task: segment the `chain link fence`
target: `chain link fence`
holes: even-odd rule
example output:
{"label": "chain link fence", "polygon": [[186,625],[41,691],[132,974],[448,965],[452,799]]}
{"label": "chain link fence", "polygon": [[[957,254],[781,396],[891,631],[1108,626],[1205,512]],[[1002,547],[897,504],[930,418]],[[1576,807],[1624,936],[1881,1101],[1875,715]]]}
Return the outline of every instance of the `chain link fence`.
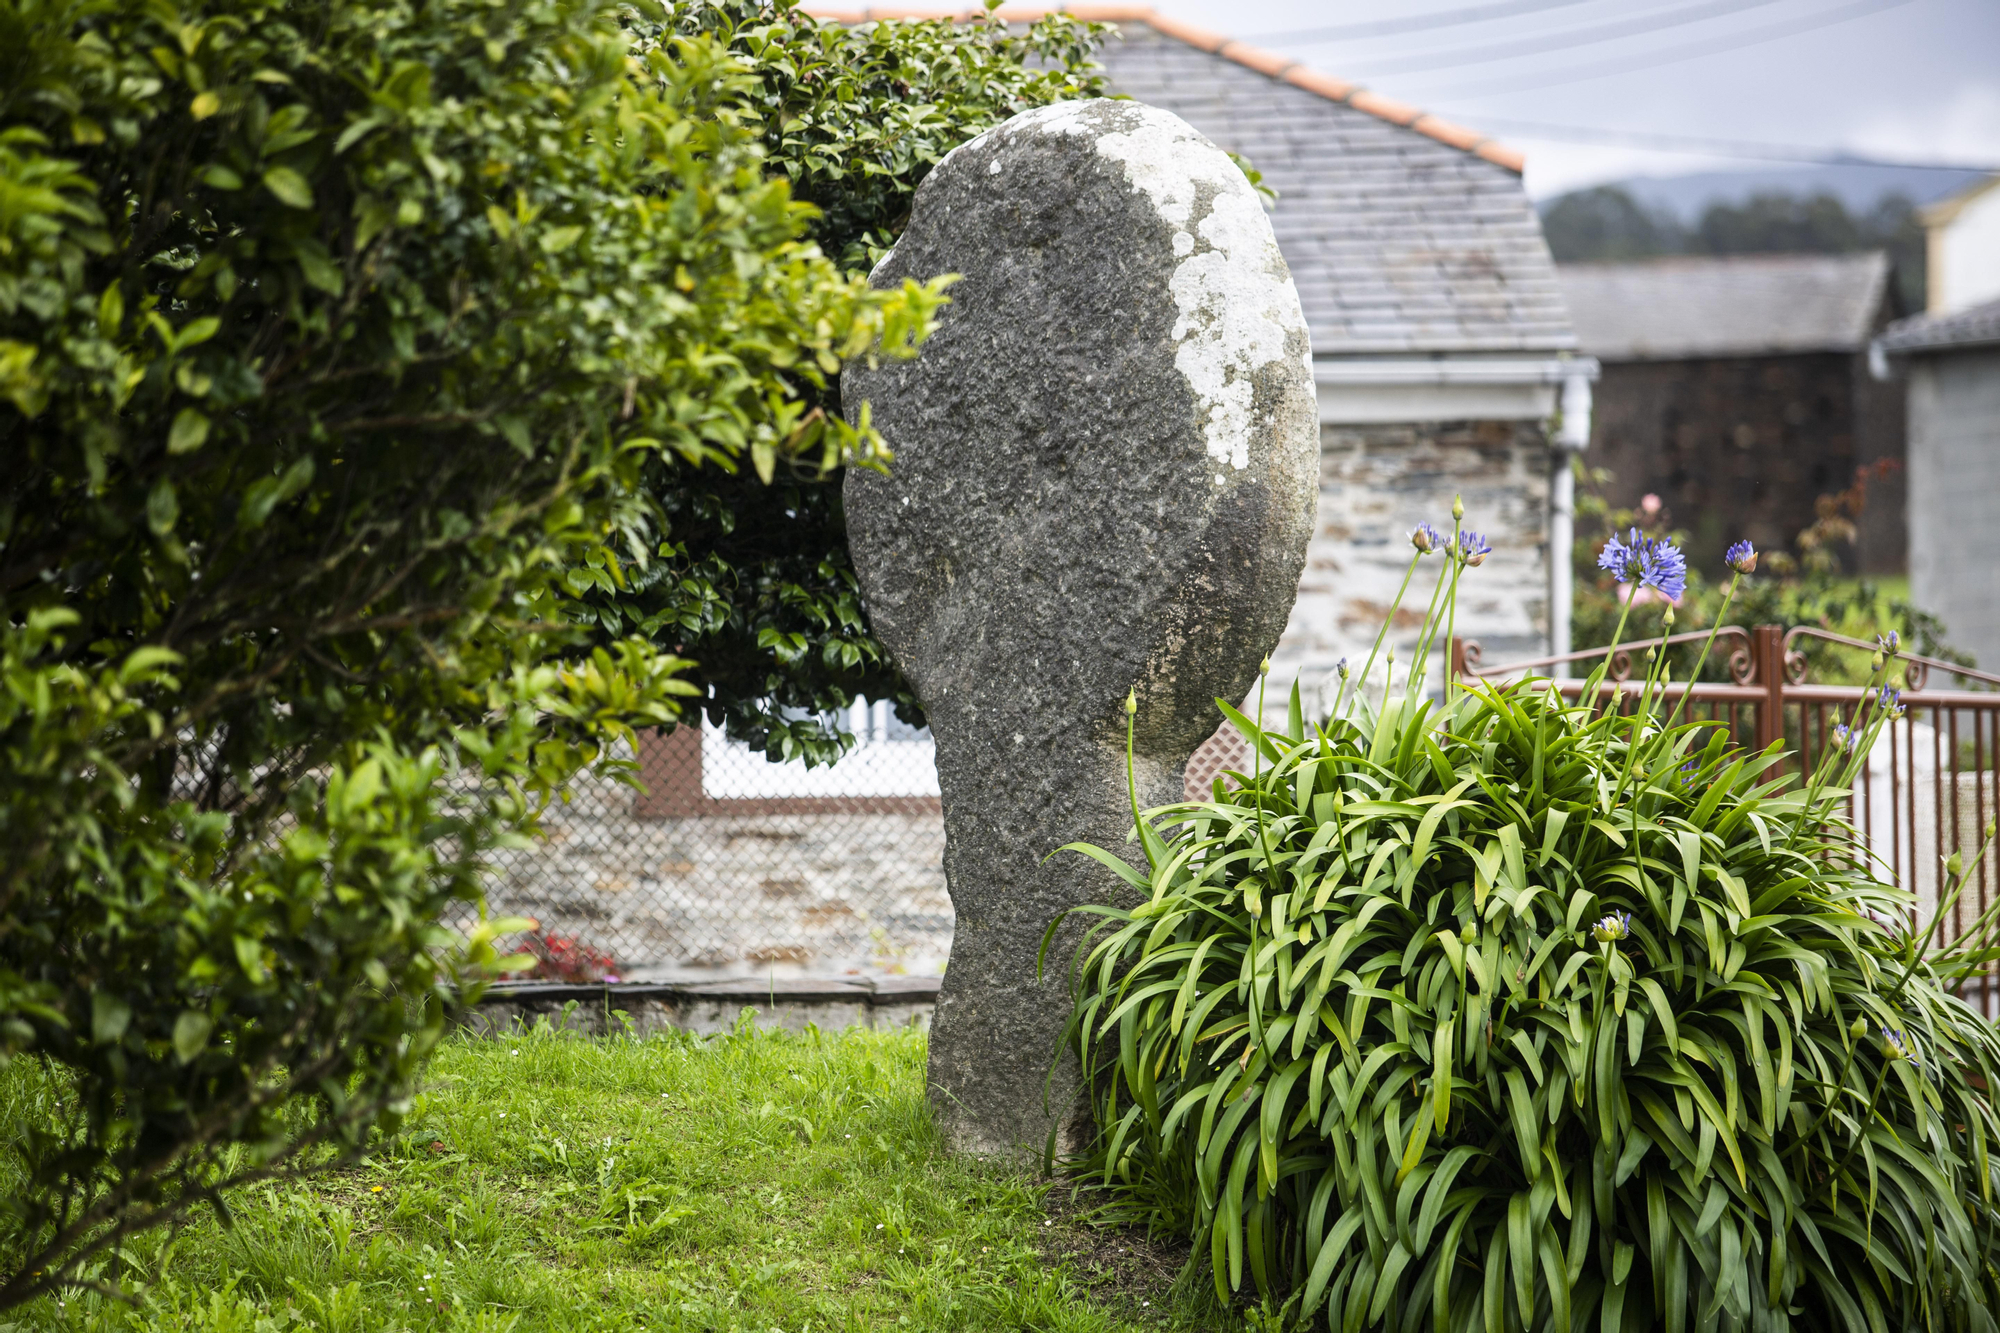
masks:
{"label": "chain link fence", "polygon": [[[538,974],[565,980],[681,981],[741,977],[939,975],[948,957],[954,918],[943,871],[944,831],[931,735],[898,721],[887,704],[863,702],[840,719],[858,742],[836,765],[774,764],[707,725],[642,736],[638,758],[644,793],[608,780],[586,779],[544,820],[544,836],[532,847],[499,853],[489,892],[491,911],[539,922],[526,947],[544,956]],[[1222,769],[1242,767],[1248,749],[1232,730],[1204,745],[1189,764],[1188,791],[1205,795]]]}

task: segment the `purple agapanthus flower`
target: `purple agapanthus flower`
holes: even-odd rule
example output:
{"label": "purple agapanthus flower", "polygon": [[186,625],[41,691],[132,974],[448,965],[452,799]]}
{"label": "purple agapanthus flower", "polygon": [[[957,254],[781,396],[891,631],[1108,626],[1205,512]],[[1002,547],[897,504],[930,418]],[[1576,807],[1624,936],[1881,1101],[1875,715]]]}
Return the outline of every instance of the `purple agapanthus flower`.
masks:
{"label": "purple agapanthus flower", "polygon": [[1606,543],[1598,558],[1598,567],[1610,573],[1619,583],[1633,582],[1640,574],[1646,540],[1635,527],[1628,542],[1614,534]]}
{"label": "purple agapanthus flower", "polygon": [[1851,750],[1859,740],[1857,734],[1845,724],[1835,723],[1831,729],[1831,735],[1836,748],[1843,750]]}
{"label": "purple agapanthus flower", "polygon": [[1885,634],[1877,637],[1877,644],[1886,653],[1894,655],[1898,650],[1900,643],[1900,634],[1894,630],[1890,630]]}
{"label": "purple agapanthus flower", "polygon": [[1685,556],[1669,541],[1646,537],[1636,528],[1631,528],[1627,538],[1622,539],[1614,535],[1607,543],[1598,560],[1599,567],[1609,571],[1619,583],[1636,583],[1656,589],[1670,600],[1677,601],[1685,591],[1687,570]]}
{"label": "purple agapanthus flower", "polygon": [[1758,553],[1751,542],[1747,539],[1739,541],[1728,548],[1725,554],[1725,563],[1735,572],[1746,575],[1753,572],[1757,566]]}
{"label": "purple agapanthus flower", "polygon": [[1877,699],[1879,707],[1892,719],[1903,715],[1904,709],[1900,702],[1900,691],[1888,685],[1879,688]]}
{"label": "purple agapanthus flower", "polygon": [[1678,601],[1685,591],[1687,579],[1687,564],[1684,556],[1677,547],[1663,541],[1649,541],[1642,562],[1640,584],[1655,588],[1672,601]]}
{"label": "purple agapanthus flower", "polygon": [[1479,532],[1464,530],[1459,533],[1459,548],[1457,554],[1462,563],[1468,566],[1478,566],[1493,549]]}
{"label": "purple agapanthus flower", "polygon": [[1448,544],[1447,539],[1430,523],[1426,521],[1418,523],[1408,536],[1413,547],[1421,554],[1428,554],[1440,549]]}

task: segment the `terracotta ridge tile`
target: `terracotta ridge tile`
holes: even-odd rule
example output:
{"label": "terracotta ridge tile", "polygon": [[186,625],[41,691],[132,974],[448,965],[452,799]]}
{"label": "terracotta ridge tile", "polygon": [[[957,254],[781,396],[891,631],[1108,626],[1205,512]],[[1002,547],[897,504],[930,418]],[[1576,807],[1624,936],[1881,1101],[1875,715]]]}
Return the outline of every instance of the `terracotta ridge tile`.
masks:
{"label": "terracotta ridge tile", "polygon": [[1282,78],[1286,72],[1300,63],[1277,53],[1230,39],[1214,52],[1225,58],[1271,77]]}
{"label": "terracotta ridge tile", "polygon": [[1354,93],[1360,90],[1358,85],[1301,64],[1294,64],[1280,76],[1286,82],[1334,101],[1344,102]]}
{"label": "terracotta ridge tile", "polygon": [[1167,36],[1173,37],[1208,53],[1215,53],[1222,47],[1229,44],[1229,39],[1225,36],[1166,15],[1155,13],[1145,20],[1151,27]]}
{"label": "terracotta ridge tile", "polygon": [[1423,114],[1418,108],[1382,96],[1363,87],[1354,93],[1346,100],[1348,105],[1403,127],[1408,127]]}
{"label": "terracotta ridge tile", "polygon": [[1451,146],[1466,151],[1474,151],[1480,145],[1488,141],[1488,137],[1470,129],[1445,120],[1429,113],[1424,113],[1415,121],[1410,124],[1410,128]]}

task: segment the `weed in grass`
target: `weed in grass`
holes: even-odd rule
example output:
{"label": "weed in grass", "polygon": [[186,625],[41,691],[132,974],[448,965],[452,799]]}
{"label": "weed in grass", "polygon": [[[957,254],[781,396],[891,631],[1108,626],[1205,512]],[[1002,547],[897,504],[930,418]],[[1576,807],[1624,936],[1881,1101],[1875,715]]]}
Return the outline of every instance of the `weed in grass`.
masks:
{"label": "weed in grass", "polygon": [[[1094,1230],[1072,1195],[994,1165],[949,1156],[932,1128],[923,1093],[926,1048],[919,1032],[765,1033],[747,1025],[724,1037],[582,1038],[543,1028],[497,1040],[455,1039],[442,1047],[404,1131],[361,1162],[299,1184],[265,1185],[232,1198],[232,1225],[207,1218],[131,1261],[152,1287],[138,1310],[80,1294],[17,1311],[21,1333],[568,1333],[859,1333],[863,1330],[1043,1330],[1066,1333],[1222,1327],[1203,1283],[1173,1284],[1180,1256],[1123,1233]],[[0,1104],[15,1126],[54,1109],[59,1092],[23,1061],[0,1074]]]}

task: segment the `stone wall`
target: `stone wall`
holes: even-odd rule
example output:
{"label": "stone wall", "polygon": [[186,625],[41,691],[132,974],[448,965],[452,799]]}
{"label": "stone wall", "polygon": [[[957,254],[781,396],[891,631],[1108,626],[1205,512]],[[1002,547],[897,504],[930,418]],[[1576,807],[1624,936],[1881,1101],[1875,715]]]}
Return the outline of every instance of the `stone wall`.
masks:
{"label": "stone wall", "polygon": [[[1495,552],[1462,583],[1457,620],[1459,636],[1480,641],[1490,663],[1546,652],[1546,514],[1550,452],[1544,427],[1539,422],[1463,421],[1434,423],[1321,427],[1320,506],[1297,601],[1274,661],[1267,709],[1281,710],[1292,679],[1323,709],[1332,703],[1332,670],[1343,656],[1359,671],[1413,554],[1407,534],[1422,519],[1449,531],[1453,495],[1463,495],[1468,525],[1486,534]],[[1441,562],[1426,559],[1400,611],[1392,638],[1405,665]]]}
{"label": "stone wall", "polygon": [[645,1037],[673,1029],[704,1036],[732,1031],[747,1020],[764,1029],[838,1031],[852,1027],[929,1029],[938,994],[937,978],[886,977],[871,979],[776,979],[756,978],[688,983],[620,983],[585,985],[539,982],[501,983],[489,989],[462,1024],[474,1036],[505,1037],[541,1027],[587,1036],[626,1035]]}
{"label": "stone wall", "polygon": [[1815,499],[1848,488],[1858,468],[1891,459],[1890,474],[1872,482],[1858,543],[1842,552],[1851,569],[1865,573],[1902,573],[1906,557],[1903,386],[1873,381],[1859,354],[1819,354],[1605,363],[1596,389],[1592,436],[1585,462],[1612,472],[1606,495],[1617,506],[1632,507],[1648,492],[1662,497],[1675,525],[1690,531],[1689,558],[1713,575],[1721,570],[1722,551],[1733,541],[1746,536],[1764,550],[1790,549],[1793,537],[1816,519]]}
{"label": "stone wall", "polygon": [[652,792],[645,796],[611,781],[587,780],[545,820],[546,837],[538,846],[500,854],[501,870],[489,892],[496,912],[523,915],[611,954],[627,981],[735,977],[936,974],[949,953],[953,916],[942,873],[943,827],[934,801],[860,810],[811,801],[711,801],[711,810],[656,814],[658,793],[688,781],[671,763],[700,749],[649,735],[642,741],[642,771]]}

